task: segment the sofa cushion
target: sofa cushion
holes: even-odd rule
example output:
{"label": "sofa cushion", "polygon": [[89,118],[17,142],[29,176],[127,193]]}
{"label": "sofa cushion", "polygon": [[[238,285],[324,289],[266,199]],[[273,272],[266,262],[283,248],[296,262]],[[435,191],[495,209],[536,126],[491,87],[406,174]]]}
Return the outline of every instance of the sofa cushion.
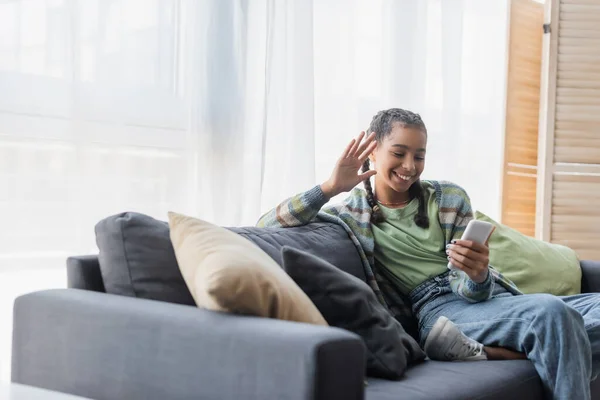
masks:
{"label": "sofa cushion", "polygon": [[308,297],[274,260],[253,243],[231,231],[202,220],[176,213],[169,212],[170,235],[181,272],[192,295],[199,307],[217,311],[221,311],[321,325],[327,325],[322,315]]}
{"label": "sofa cushion", "polygon": [[489,400],[522,399],[532,400],[543,399],[543,388],[541,382],[531,362],[527,360],[513,360],[511,361],[488,361],[454,362],[427,361],[408,369],[404,378],[399,382],[376,379],[369,379],[365,395],[365,400],[398,400],[402,399],[421,400],[441,399],[448,400],[476,399]]}
{"label": "sofa cushion", "polygon": [[339,327],[358,334],[364,340],[367,350],[367,374],[388,379],[400,379],[409,364],[423,360],[425,355],[416,342],[378,301],[372,289],[363,281],[341,270],[324,260],[300,250],[284,247],[282,251],[283,265],[285,270],[310,298],[331,326]]}
{"label": "sofa cushion", "polygon": [[[125,212],[105,218],[95,226],[96,239],[99,250],[99,264],[103,282],[107,293],[158,300],[190,305],[194,305],[194,301],[185,283],[178,266],[169,234],[168,224],[143,214],[132,212]],[[361,259],[354,245],[345,231],[341,226],[328,223],[312,223],[305,226],[289,228],[268,228],[246,227],[227,228],[256,244],[281,266],[281,248],[285,245],[308,251],[328,261],[365,281]]]}

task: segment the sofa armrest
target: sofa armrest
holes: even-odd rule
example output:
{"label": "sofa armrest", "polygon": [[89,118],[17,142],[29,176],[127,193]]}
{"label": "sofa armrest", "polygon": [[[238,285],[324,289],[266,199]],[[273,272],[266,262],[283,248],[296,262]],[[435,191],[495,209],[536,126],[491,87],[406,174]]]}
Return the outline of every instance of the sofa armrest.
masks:
{"label": "sofa armrest", "polygon": [[585,260],[580,262],[581,267],[582,271],[582,293],[600,293],[600,261]]}
{"label": "sofa armrest", "polygon": [[293,400],[364,399],[365,347],[358,336],[340,329],[283,321],[213,312],[188,306],[73,289],[63,289],[31,293],[16,299],[14,309],[12,376],[13,382],[104,400],[141,399],[246,399],[250,400],[287,399]]}

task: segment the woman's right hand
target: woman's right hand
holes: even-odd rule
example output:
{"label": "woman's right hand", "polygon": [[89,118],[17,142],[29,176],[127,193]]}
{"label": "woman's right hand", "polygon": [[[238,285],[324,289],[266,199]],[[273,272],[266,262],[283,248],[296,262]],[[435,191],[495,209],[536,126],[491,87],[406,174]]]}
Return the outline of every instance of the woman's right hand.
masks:
{"label": "woman's right hand", "polygon": [[365,132],[361,132],[359,136],[350,142],[341,156],[338,160],[330,177],[321,187],[325,195],[329,198],[351,190],[360,183],[368,179],[377,173],[375,170],[370,170],[365,173],[360,174],[359,171],[367,157],[375,150],[377,143],[375,140],[375,131],[365,138]]}

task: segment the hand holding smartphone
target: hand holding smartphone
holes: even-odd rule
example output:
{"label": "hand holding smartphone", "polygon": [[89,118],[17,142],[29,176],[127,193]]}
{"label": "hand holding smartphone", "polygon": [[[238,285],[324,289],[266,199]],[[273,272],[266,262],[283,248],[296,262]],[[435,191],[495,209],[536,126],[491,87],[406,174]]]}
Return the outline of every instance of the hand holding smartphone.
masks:
{"label": "hand holding smartphone", "polygon": [[[495,226],[489,222],[472,219],[468,224],[462,237],[461,240],[467,240],[483,244],[487,241],[493,232],[495,228]],[[449,262],[447,267],[451,270],[455,270],[458,269]]]}

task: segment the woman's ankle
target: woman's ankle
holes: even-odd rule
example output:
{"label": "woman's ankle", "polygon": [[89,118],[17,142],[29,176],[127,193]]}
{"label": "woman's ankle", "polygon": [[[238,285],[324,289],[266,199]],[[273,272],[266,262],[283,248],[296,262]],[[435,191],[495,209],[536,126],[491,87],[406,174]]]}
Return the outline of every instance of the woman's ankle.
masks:
{"label": "woman's ankle", "polygon": [[528,359],[524,353],[514,351],[506,348],[498,347],[492,347],[484,346],[484,351],[486,352],[488,360],[507,360]]}

